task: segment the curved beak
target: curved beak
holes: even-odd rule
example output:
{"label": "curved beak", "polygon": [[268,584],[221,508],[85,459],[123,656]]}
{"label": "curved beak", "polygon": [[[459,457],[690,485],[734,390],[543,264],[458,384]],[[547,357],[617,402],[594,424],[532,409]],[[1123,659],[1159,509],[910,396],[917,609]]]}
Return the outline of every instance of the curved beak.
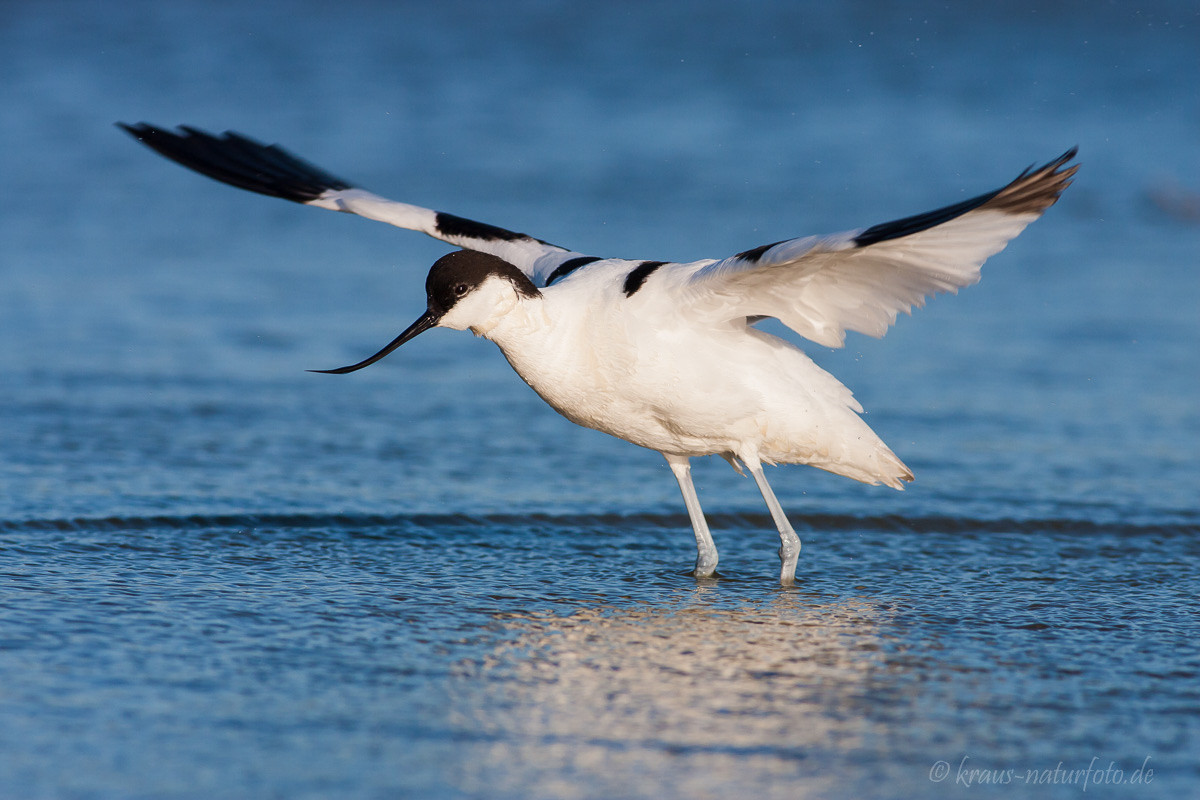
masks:
{"label": "curved beak", "polygon": [[403,332],[378,352],[366,359],[355,364],[334,369],[324,370],[307,370],[311,372],[330,374],[344,374],[364,368],[380,360],[408,341],[414,338],[419,334],[437,325],[440,315],[428,310]]}

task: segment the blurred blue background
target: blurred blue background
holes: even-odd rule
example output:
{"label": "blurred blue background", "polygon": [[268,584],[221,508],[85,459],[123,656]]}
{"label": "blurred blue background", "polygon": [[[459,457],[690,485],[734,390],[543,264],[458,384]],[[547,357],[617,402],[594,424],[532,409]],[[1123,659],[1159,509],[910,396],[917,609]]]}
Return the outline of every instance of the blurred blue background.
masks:
{"label": "blurred blue background", "polygon": [[[1200,522],[1200,271],[1200,13],[1194,3],[669,3],[79,2],[0,3],[0,165],[0,569],[0,687],[0,788],[21,796],[417,796],[761,795],[846,796],[927,791],[933,761],[984,737],[986,766],[1154,755],[1163,794],[1196,789],[1196,536]],[[903,495],[796,467],[768,476],[805,539],[802,603],[781,606],[772,585],[774,537],[753,485],[712,458],[696,464],[698,492],[714,520],[726,580],[702,598],[685,572],[693,551],[676,486],[658,456],[561,420],[516,378],[492,345],[446,331],[430,333],[371,370],[340,378],[304,373],[374,353],[422,311],[424,271],[448,247],[415,234],[233,190],[169,164],[112,126],[117,121],[232,129],[284,147],[385,196],[497,224],[593,254],[672,260],[719,257],[782,238],[866,226],[974,196],[1078,144],[1082,170],[1060,203],[985,266],[982,284],[904,317],[883,341],[852,335],[844,350],[805,349],[856,392],[872,425],[918,476]],[[678,602],[723,610],[682,627],[742,638],[745,618],[774,626],[771,650],[793,665],[812,658],[792,624],[872,632],[840,661],[948,680],[945,697],[883,680],[846,699],[847,668],[788,676],[788,690],[756,695],[776,659],[712,653],[742,666],[686,698],[757,697],[745,715],[783,715],[779,728],[736,728],[654,707],[663,674],[606,695],[590,683],[535,720],[491,730],[500,701],[536,708],[546,697],[511,697],[541,662],[511,653],[559,641],[561,618],[616,643],[592,664],[624,666],[647,619],[630,598],[677,620]],[[942,641],[956,609],[981,605],[994,613],[931,663],[906,672],[902,654]],[[995,659],[1019,650],[1041,665],[1095,653],[1069,677]],[[1006,566],[1016,571],[987,591],[941,580]],[[979,691],[970,672],[1019,690],[962,714]],[[1077,616],[1114,603],[1128,617],[1102,635]],[[393,685],[350,675],[366,663],[419,676]],[[291,630],[322,643],[324,657],[298,658]],[[548,612],[516,633],[496,620]],[[822,735],[790,750],[771,745],[805,731]],[[559,764],[559,751],[592,747],[590,759]],[[1117,710],[1140,722],[1116,734],[1107,724]],[[1100,685],[1110,703],[1086,704],[1082,687]],[[312,609],[341,596],[341,612],[325,618]],[[712,741],[672,737],[712,724]],[[371,626],[348,646],[353,615]],[[1048,735],[1076,719],[1078,739]],[[1087,642],[1053,637],[1064,630],[1089,631]],[[921,698],[901,715],[895,692]],[[1017,694],[1057,698],[1030,709]],[[230,710],[214,722],[214,696]]]}

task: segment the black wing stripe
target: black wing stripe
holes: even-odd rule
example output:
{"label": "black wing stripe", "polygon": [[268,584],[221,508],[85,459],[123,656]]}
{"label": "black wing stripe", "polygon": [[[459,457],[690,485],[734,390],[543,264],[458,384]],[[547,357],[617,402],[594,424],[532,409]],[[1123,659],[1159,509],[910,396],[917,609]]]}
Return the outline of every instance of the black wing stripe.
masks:
{"label": "black wing stripe", "polygon": [[854,239],[855,246],[865,247],[879,242],[911,235],[937,226],[982,206],[998,195],[1000,190],[992,192],[949,206],[929,212],[875,225],[865,230]]}
{"label": "black wing stripe", "polygon": [[184,162],[187,167],[208,166],[210,177],[223,178],[228,182],[235,180],[240,182],[242,188],[299,202],[305,202],[319,196],[319,191],[314,194],[312,186],[296,180],[294,175],[287,174],[272,166],[258,153],[248,152],[246,146],[228,138],[220,139],[193,128],[180,126],[187,136],[177,138],[176,160],[191,156],[193,163]]}
{"label": "black wing stripe", "polygon": [[766,252],[775,246],[789,240],[781,241],[759,246],[737,254],[734,257],[751,264],[756,263],[763,257]]}
{"label": "black wing stripe", "polygon": [[232,132],[227,132],[221,137],[215,137],[197,129],[181,126],[187,137],[179,137],[179,142],[200,159],[205,159],[216,170],[225,172],[227,183],[230,176],[241,181],[241,188],[302,203],[315,199],[330,189],[336,191],[352,188],[351,184],[289,153],[276,145],[267,146]]}
{"label": "black wing stripe", "polygon": [[1077,148],[1072,148],[1057,159],[1035,170],[1031,168],[1026,170],[1007,186],[962,202],[928,212],[873,226],[858,234],[853,241],[856,246],[864,247],[884,241],[911,235],[935,227],[990,203],[993,210],[1011,214],[1040,213],[1054,203],[1069,183],[1078,166],[1063,170],[1060,169],[1077,154]]}
{"label": "black wing stripe", "polygon": [[488,241],[499,241],[532,240],[528,235],[511,231],[503,228],[441,212],[436,213],[436,226],[438,231],[442,236],[451,237],[460,237]]}
{"label": "black wing stripe", "polygon": [[623,290],[627,298],[630,297],[639,290],[647,279],[653,272],[666,263],[661,261],[644,261],[628,273],[623,285]]}
{"label": "black wing stripe", "polygon": [[264,146],[253,140],[233,132],[226,132],[223,139],[231,148],[231,152],[241,156],[243,162],[263,171],[271,170],[277,176],[329,189],[340,190],[352,188],[348,183],[326,173],[313,165],[305,163],[277,145]]}
{"label": "black wing stripe", "polygon": [[581,256],[567,260],[557,267],[547,278],[544,285],[549,286],[557,280],[565,277],[577,269],[591,263],[602,260],[600,257],[586,256]]}
{"label": "black wing stripe", "polygon": [[133,125],[117,124],[139,141],[164,156],[211,178],[243,189],[304,204],[317,198],[327,191],[351,189],[353,185],[297,157],[276,145],[266,145],[232,132],[217,137],[195,128],[180,126],[182,134],[143,123]]}

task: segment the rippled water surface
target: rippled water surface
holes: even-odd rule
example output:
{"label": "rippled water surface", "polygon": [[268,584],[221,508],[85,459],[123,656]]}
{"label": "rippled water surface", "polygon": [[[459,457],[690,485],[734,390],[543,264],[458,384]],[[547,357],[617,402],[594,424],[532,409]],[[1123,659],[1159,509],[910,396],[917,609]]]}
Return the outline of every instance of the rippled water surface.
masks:
{"label": "rippled water surface", "polygon": [[[0,797],[842,798],[935,796],[1186,797],[1200,792],[1200,357],[1199,17],[1192,5],[1005,4],[986,11],[932,4],[636,4],[141,3],[58,2],[0,7],[3,172],[0,236]],[[981,193],[1078,143],[1083,167],[1062,201],[985,267],[983,283],[902,319],[883,341],[852,336],[844,350],[806,349],[857,393],[871,423],[918,475],[903,494],[792,466],[767,473],[805,543],[795,589],[777,587],[777,538],[754,487],[717,459],[695,463],[696,482],[722,555],[719,579],[689,577],[695,547],[672,477],[656,455],[567,423],[541,404],[489,344],[447,331],[431,332],[374,368],[344,378],[305,373],[372,353],[424,310],[423,272],[447,247],[418,235],[235,191],[167,164],[111,126],[141,120],[239,131],[284,145],[372,190],[601,254],[678,260],[724,255],[792,236],[870,225]]]}

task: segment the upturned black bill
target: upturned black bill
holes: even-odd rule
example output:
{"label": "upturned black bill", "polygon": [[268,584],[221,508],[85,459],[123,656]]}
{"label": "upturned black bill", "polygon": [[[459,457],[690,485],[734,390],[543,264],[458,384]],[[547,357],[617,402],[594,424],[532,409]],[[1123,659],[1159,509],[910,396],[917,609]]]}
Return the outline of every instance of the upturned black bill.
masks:
{"label": "upturned black bill", "polygon": [[430,328],[435,327],[440,317],[431,311],[427,311],[422,316],[381,350],[368,358],[355,364],[334,369],[324,370],[307,370],[311,372],[329,374],[346,374],[366,367],[380,360],[405,343]]}

